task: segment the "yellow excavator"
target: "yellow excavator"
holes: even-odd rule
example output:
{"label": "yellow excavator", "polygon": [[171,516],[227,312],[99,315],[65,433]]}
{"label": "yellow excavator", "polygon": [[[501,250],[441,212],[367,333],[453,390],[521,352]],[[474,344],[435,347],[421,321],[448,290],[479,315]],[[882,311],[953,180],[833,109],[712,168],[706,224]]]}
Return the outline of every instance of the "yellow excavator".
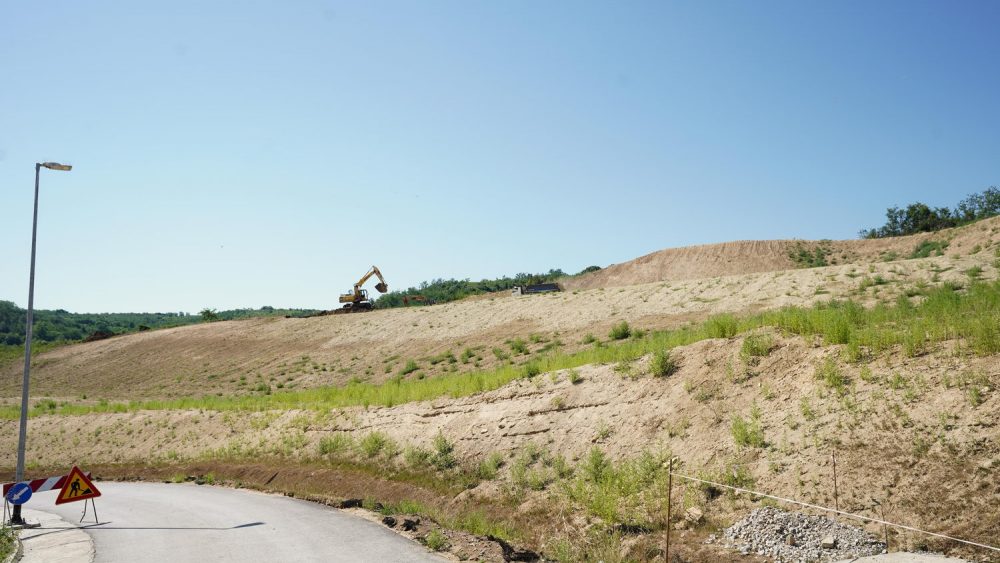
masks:
{"label": "yellow excavator", "polygon": [[336,310],[335,313],[346,313],[370,311],[374,305],[373,301],[369,298],[367,290],[362,287],[373,275],[378,277],[379,281],[374,287],[381,293],[386,293],[388,290],[388,286],[379,269],[373,265],[369,271],[354,284],[353,288],[353,292],[339,295],[339,302],[344,304],[341,308]]}

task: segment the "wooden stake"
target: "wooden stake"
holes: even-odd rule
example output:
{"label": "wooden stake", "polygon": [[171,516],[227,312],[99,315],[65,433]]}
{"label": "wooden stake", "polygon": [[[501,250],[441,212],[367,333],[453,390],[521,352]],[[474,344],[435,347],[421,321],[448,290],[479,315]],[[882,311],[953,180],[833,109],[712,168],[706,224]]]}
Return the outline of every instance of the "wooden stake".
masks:
{"label": "wooden stake", "polygon": [[671,521],[671,508],[672,486],[672,473],[673,457],[671,457],[668,463],[668,487],[667,510],[666,533],[665,556],[664,562],[669,563]]}
{"label": "wooden stake", "polygon": [[833,462],[833,469],[834,491],[835,509],[839,511],[838,487],[837,478],[836,448],[834,449],[832,458]]}

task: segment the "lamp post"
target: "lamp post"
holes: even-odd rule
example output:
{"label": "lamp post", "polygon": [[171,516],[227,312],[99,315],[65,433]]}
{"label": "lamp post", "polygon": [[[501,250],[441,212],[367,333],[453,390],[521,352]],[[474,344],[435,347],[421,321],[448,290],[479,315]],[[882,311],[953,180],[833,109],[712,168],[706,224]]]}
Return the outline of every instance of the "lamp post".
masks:
{"label": "lamp post", "polygon": [[[29,393],[29,381],[33,327],[33,303],[38,209],[40,169],[44,167],[51,170],[70,171],[72,166],[53,162],[36,163],[33,221],[29,289],[27,312],[25,347],[25,360],[23,377],[17,459],[15,483],[24,481],[26,435]],[[14,505],[10,524],[26,525],[21,515],[21,505]]]}

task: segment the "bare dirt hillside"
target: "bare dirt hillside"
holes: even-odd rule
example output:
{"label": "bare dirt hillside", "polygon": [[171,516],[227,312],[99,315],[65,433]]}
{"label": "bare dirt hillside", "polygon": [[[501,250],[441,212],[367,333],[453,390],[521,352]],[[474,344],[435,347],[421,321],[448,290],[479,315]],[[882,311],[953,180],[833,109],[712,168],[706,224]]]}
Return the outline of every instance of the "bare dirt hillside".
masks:
{"label": "bare dirt hillside", "polygon": [[[749,472],[742,479],[770,493],[825,505],[834,504],[832,455],[837,454],[840,508],[869,515],[872,497],[892,504],[894,521],[984,542],[1000,536],[1000,513],[994,509],[1000,496],[1000,445],[995,438],[1000,416],[995,404],[1000,396],[1000,365],[995,358],[960,357],[951,353],[955,343],[946,342],[916,359],[895,352],[865,367],[843,363],[841,346],[819,347],[804,339],[765,331],[775,342],[772,350],[746,371],[740,370],[742,338],[708,340],[674,350],[680,369],[668,378],[648,377],[648,357],[625,366],[584,366],[572,378],[568,370],[513,383],[490,393],[457,399],[442,399],[387,408],[350,408],[337,411],[280,411],[237,413],[187,410],[41,417],[31,420],[29,458],[46,466],[65,466],[85,459],[92,464],[146,464],[272,458],[314,462],[325,455],[349,455],[352,448],[383,466],[407,467],[411,447],[432,452],[437,435],[455,444],[455,454],[471,466],[499,454],[505,472],[456,497],[456,502],[499,502],[513,494],[524,511],[558,502],[558,470],[543,460],[561,458],[578,467],[595,445],[616,459],[631,459],[643,452],[671,452],[689,473],[724,481],[735,466]],[[685,493],[683,505],[699,507],[717,521],[727,521],[745,508],[745,502],[715,502],[692,491]],[[764,444],[743,446],[735,441],[731,423],[735,415],[751,419],[757,410]],[[838,394],[815,375],[826,361],[835,363],[852,385],[849,395]],[[0,423],[0,451],[14,452],[16,420]],[[363,444],[375,434],[389,440],[375,452],[362,453]],[[895,541],[918,547],[925,538],[908,535]],[[339,451],[323,446],[333,436],[341,436]],[[975,385],[981,401],[969,402],[970,384]]]}
{"label": "bare dirt hillside", "polygon": [[888,258],[909,256],[920,243],[930,240],[949,241],[948,253],[967,253],[976,246],[988,246],[992,240],[1000,238],[1000,216],[969,226],[903,237],[865,240],[819,241],[785,240],[757,241],[739,241],[662,250],[585,275],[566,279],[562,283],[568,289],[591,289],[634,285],[662,281],[673,281],[785,270],[798,266],[791,256],[801,249],[812,250],[820,248],[828,251],[828,263],[832,265],[850,263],[876,262]]}
{"label": "bare dirt hillside", "polygon": [[[966,283],[968,268],[982,268],[981,279],[995,279],[998,274],[991,249],[976,254],[794,270],[519,297],[507,296],[424,307],[300,319],[260,319],[211,323],[136,334],[64,347],[43,354],[34,361],[32,388],[33,395],[85,403],[103,399],[130,399],[254,393],[342,384],[354,380],[379,383],[399,374],[410,360],[419,368],[404,375],[409,379],[493,367],[512,359],[519,364],[555,348],[567,352],[585,347],[586,334],[605,340],[612,324],[625,320],[642,329],[674,328],[715,314],[746,312],[848,297],[869,304],[890,299],[921,284],[925,286],[948,281]],[[0,370],[0,392],[11,402],[18,397],[20,365],[12,362]],[[516,353],[509,344],[515,339],[523,340],[524,353]]]}
{"label": "bare dirt hillside", "polygon": [[[716,314],[747,312],[849,297],[867,304],[888,300],[918,285],[966,281],[968,268],[981,268],[981,279],[996,279],[993,250],[1000,241],[1000,221],[993,220],[939,234],[936,239],[952,238],[946,255],[921,259],[849,263],[833,266],[725,276],[517,297],[505,295],[440,305],[301,319],[270,318],[212,323],[146,332],[60,348],[40,355],[33,365],[33,394],[86,403],[101,399],[129,399],[242,394],[343,384],[352,380],[378,383],[400,374],[411,360],[419,368],[404,375],[411,378],[494,367],[512,358],[517,364],[556,348],[564,352],[580,349],[587,334],[604,339],[612,324],[625,320],[643,329],[672,328]],[[0,394],[11,402],[18,397],[20,365],[14,362],[0,368]],[[894,241],[847,241],[834,244],[863,244],[881,256],[892,247],[908,248],[923,235]],[[724,264],[728,255],[705,253],[704,260]],[[509,345],[513,339],[523,340],[525,353],[515,353]],[[769,243],[758,243],[765,255],[778,256]],[[696,248],[737,248],[716,245]]]}
{"label": "bare dirt hillside", "polygon": [[[955,300],[984,288],[973,281],[1000,279],[1000,219],[946,232],[894,240],[819,242],[831,266],[798,269],[780,265],[784,242],[736,243],[670,251],[692,263],[688,278],[524,296],[498,295],[442,305],[303,319],[263,319],[212,323],[137,334],[52,350],[34,359],[32,396],[49,410],[29,420],[29,470],[43,472],[75,462],[102,466],[112,475],[181,478],[199,469],[267,487],[274,482],[321,495],[341,494],[401,503],[400,510],[430,514],[481,537],[503,532],[559,561],[660,559],[663,530],[679,529],[687,561],[731,560],[731,553],[702,554],[707,538],[762,501],[713,486],[678,485],[676,508],[700,508],[705,519],[665,518],[663,462],[677,455],[682,473],[874,516],[873,499],[882,503],[892,521],[983,542],[1000,537],[1000,444],[997,440],[1000,375],[994,305],[974,320],[975,336],[990,346],[976,350],[953,329],[928,340],[935,328],[906,317],[943,284]],[[561,352],[619,350],[622,342],[610,342],[609,328],[624,320],[637,329],[676,328],[723,313],[745,314],[842,298],[868,306],[897,303],[886,325],[913,339],[878,348],[782,333],[767,326],[729,337],[704,340],[668,351],[676,369],[654,376],[651,356],[531,374],[523,366]],[[436,385],[443,374],[463,374],[470,382],[499,365],[514,365],[521,378],[470,396],[447,390],[435,400],[404,403],[353,402],[350,408],[329,408],[316,397],[291,410],[253,401],[152,404],[113,412],[80,412],[99,401],[235,395],[260,397],[285,390],[337,386],[353,381],[421,380],[414,385]],[[7,405],[17,402],[19,365],[0,367],[0,392]],[[2,419],[0,466],[12,467],[16,420]],[[956,550],[956,545],[908,533],[894,534],[894,545]],[[943,255],[907,259],[923,239],[949,242]],[[838,493],[834,498],[833,455],[837,455]],[[626,343],[659,343],[647,334]],[[753,271],[753,264],[771,264],[775,271]]]}

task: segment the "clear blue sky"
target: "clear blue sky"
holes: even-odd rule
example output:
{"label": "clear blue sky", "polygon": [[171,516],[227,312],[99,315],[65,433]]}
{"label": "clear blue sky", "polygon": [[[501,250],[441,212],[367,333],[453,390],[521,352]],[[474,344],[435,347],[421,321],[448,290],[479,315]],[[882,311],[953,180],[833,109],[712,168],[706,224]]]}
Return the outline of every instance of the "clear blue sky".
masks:
{"label": "clear blue sky", "polygon": [[26,306],[34,162],[51,159],[74,164],[72,173],[43,171],[35,306],[83,312],[170,311],[270,306],[329,308],[372,263],[381,266],[393,289],[440,277],[476,279],[556,267],[572,272],[593,264],[604,266],[667,247],[741,239],[854,237],[860,228],[881,224],[886,207],[918,200],[944,206],[1000,182],[1000,2],[720,2],[215,2],[173,0],[166,2],[9,2],[0,7],[0,297]]}

